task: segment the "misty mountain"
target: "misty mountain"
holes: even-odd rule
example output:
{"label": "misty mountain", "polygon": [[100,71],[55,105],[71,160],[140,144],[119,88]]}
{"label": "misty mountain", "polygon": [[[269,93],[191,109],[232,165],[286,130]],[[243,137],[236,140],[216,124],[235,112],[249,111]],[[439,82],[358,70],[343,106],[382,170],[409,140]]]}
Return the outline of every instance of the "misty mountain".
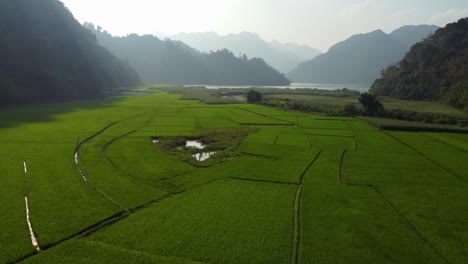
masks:
{"label": "misty mountain", "polygon": [[378,78],[382,69],[401,60],[410,47],[417,42],[427,37],[438,28],[435,26],[421,25],[423,26],[405,26],[387,34],[380,30],[378,30],[365,34],[361,34],[355,35],[346,40],[335,45],[325,54],[319,56],[312,60],[301,63],[297,68],[290,72],[287,76],[292,80],[296,82],[325,83],[348,84],[359,84],[368,85],[372,84],[374,80]]}
{"label": "misty mountain", "polygon": [[455,23],[448,24],[446,27],[439,29],[430,37],[419,43],[415,44],[402,60],[398,64],[390,66],[386,70],[382,72],[382,77],[374,82],[371,91],[381,95],[391,96],[403,99],[422,100],[440,100],[462,109],[468,110],[468,18],[464,18]]}
{"label": "misty mountain", "polygon": [[93,31],[100,43],[121,59],[127,60],[139,73],[143,81],[150,84],[155,83],[225,85],[287,85],[291,84],[284,76],[268,65],[262,59],[254,58],[250,59],[245,56],[237,57],[231,52],[225,49],[214,52],[204,53],[198,51],[180,41],[162,40],[152,35],[141,36],[134,34],[122,37],[115,37],[100,28],[86,22],[84,26]]}
{"label": "misty mountain", "polygon": [[301,62],[312,59],[322,52],[304,45],[299,45],[291,43],[282,43],[275,41],[271,42],[267,42],[255,33],[244,32],[237,34],[230,34],[225,36],[221,36],[214,32],[204,32],[202,33],[181,33],[168,37],[172,39],[181,41],[200,51],[206,52],[223,49],[231,50],[235,55],[244,54],[250,57],[255,57],[262,58],[270,65],[282,72],[288,72],[295,68]]}
{"label": "misty mountain", "polygon": [[393,38],[398,40],[406,46],[407,51],[409,51],[411,47],[415,44],[428,37],[436,31],[439,27],[433,25],[429,25],[409,26],[408,25],[397,29],[390,33],[389,35]]}
{"label": "misty mountain", "polygon": [[98,44],[94,35],[79,24],[65,6],[59,0],[15,0],[13,1],[0,1],[0,37],[0,105],[40,102],[60,101],[84,98],[91,98],[99,96],[102,91],[125,86],[135,86],[140,84],[138,75],[129,65],[118,59]]}

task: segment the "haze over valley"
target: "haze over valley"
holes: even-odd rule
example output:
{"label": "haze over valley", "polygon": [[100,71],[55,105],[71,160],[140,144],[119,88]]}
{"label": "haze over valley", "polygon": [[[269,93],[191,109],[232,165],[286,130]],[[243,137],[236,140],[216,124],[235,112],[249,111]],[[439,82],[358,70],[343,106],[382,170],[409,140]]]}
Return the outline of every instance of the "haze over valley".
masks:
{"label": "haze over valley", "polygon": [[468,264],[468,8],[467,0],[327,0],[197,0],[120,0],[0,0],[0,211],[0,263],[85,263],[224,264],[403,263]]}

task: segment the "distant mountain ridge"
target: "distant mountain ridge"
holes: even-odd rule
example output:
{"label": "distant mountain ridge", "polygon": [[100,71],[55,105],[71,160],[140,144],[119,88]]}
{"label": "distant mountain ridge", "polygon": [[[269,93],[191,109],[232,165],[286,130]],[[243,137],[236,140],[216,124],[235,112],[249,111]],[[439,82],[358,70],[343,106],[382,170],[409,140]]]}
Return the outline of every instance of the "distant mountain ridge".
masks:
{"label": "distant mountain ridge", "polygon": [[126,63],[118,59],[103,47],[99,46],[94,35],[80,25],[62,2],[55,0],[13,0],[11,1],[0,1],[0,17],[2,22],[0,26],[0,105],[10,105],[27,103],[52,102],[99,97],[103,91],[126,86],[136,86],[141,84],[137,73]]}
{"label": "distant mountain ridge", "polygon": [[254,33],[246,32],[242,32],[238,34],[230,34],[225,36],[221,36],[214,32],[203,32],[199,33],[181,33],[171,36],[167,36],[168,38],[181,41],[202,52],[206,52],[224,49],[228,49],[237,55],[244,54],[250,57],[256,57],[264,59],[266,63],[278,70],[285,73],[290,71],[301,62],[312,59],[322,53],[321,52],[305,45],[299,45],[292,43],[281,43],[277,41],[267,42],[258,35]]}
{"label": "distant mountain ridge", "polygon": [[226,49],[208,53],[202,53],[180,41],[167,40],[161,40],[157,37],[152,35],[141,36],[133,34],[123,37],[115,37],[87,22],[85,26],[95,33],[100,44],[104,46],[121,59],[127,60],[139,73],[143,81],[149,84],[156,83],[189,84],[224,85],[289,85],[290,81],[284,76],[268,65],[262,59],[256,58],[249,59],[246,55],[238,57]]}
{"label": "distant mountain ridge", "polygon": [[388,66],[397,62],[408,52],[411,46],[417,42],[427,37],[439,27],[426,25],[418,26],[405,26],[398,29],[389,34],[384,33],[381,29],[369,33],[354,35],[344,41],[338,43],[330,48],[327,53],[317,56],[315,59],[301,63],[296,69],[287,74],[287,77],[296,82],[324,83],[347,84],[354,84],[371,85],[375,79],[379,77],[381,71]]}
{"label": "distant mountain ridge", "polygon": [[382,95],[391,96],[404,99],[421,100],[440,100],[458,108],[465,109],[468,113],[468,18],[464,18],[454,23],[449,24],[445,27],[437,30],[432,36],[414,45],[406,55],[398,64],[390,66],[382,72],[381,78],[375,81],[371,88],[372,92]]}

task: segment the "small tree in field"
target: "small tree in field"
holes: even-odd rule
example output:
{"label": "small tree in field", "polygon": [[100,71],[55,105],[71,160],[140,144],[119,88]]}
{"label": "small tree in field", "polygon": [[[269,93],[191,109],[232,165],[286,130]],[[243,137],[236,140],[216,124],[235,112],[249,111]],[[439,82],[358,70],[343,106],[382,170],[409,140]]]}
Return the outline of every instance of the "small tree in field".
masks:
{"label": "small tree in field", "polygon": [[360,95],[359,101],[362,105],[364,109],[364,115],[369,116],[377,116],[382,113],[383,113],[384,109],[384,108],[380,101],[378,100],[377,95],[368,93],[364,93]]}
{"label": "small tree in field", "polygon": [[247,102],[252,104],[261,103],[263,99],[263,95],[259,92],[252,89],[247,92]]}

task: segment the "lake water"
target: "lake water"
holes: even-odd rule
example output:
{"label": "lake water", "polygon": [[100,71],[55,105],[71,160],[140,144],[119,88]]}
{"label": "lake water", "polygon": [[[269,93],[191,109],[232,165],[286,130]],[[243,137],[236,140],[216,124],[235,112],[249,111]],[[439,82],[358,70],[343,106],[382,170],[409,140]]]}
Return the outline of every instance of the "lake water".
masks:
{"label": "lake water", "polygon": [[308,88],[315,89],[330,90],[334,90],[346,88],[350,90],[353,90],[361,92],[366,92],[370,89],[370,85],[343,84],[330,84],[308,83],[292,83],[288,86],[263,86],[249,85],[239,86],[217,85],[185,85],[186,87],[197,86],[204,86],[208,89],[218,89],[222,88],[231,89],[246,89],[254,87],[259,88],[268,88],[289,89],[301,89]]}
{"label": "lake water", "polygon": [[208,159],[217,152],[204,152],[202,153],[198,153],[191,155],[198,161],[204,161]]}
{"label": "lake water", "polygon": [[200,149],[204,149],[205,147],[200,141],[192,140],[187,140],[186,143],[185,147],[192,148]]}

